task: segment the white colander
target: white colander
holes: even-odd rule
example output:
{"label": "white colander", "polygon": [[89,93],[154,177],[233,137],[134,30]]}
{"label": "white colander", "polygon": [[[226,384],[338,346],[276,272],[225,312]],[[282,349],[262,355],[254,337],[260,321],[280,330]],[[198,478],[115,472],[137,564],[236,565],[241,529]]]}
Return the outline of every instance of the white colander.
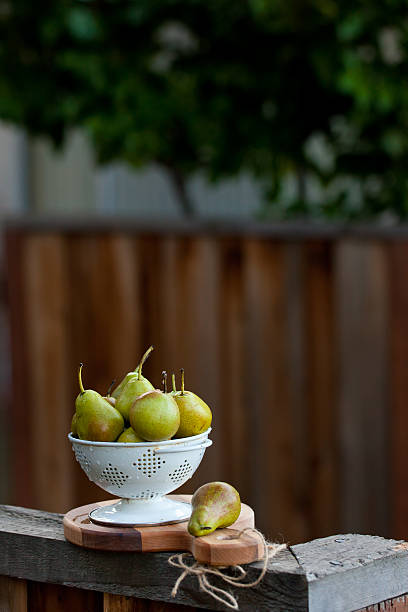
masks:
{"label": "white colander", "polygon": [[69,433],[68,438],[72,444],[76,458],[89,479],[103,489],[114,495],[121,497],[120,501],[114,504],[98,508],[90,513],[90,517],[93,522],[105,525],[136,526],[162,524],[180,522],[188,519],[191,513],[190,504],[169,499],[165,495],[178,488],[192,476],[201,462],[206,448],[213,444],[208,438],[211,428],[205,432],[195,436],[158,442],[125,443],[109,442],[96,442],[77,439]]}

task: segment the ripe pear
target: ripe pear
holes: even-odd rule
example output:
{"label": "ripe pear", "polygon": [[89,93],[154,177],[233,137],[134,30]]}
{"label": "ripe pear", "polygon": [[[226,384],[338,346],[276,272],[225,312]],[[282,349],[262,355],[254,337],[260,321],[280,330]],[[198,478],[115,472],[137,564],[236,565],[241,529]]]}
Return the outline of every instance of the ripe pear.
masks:
{"label": "ripe pear", "polygon": [[128,427],[123,431],[119,437],[118,436],[117,442],[126,443],[144,442],[144,440],[138,436],[135,432],[132,427]]}
{"label": "ripe pear", "polygon": [[139,373],[139,369],[144,363],[152,351],[154,347],[150,346],[148,350],[145,352],[135,370],[127,373],[126,375],[120,383],[112,393],[112,397],[116,399],[119,397],[129,380],[140,374],[140,378],[138,379],[147,380],[141,374],[141,369]]}
{"label": "ripe pear", "polygon": [[116,401],[115,407],[122,415],[127,422],[129,419],[129,410],[131,406],[138,397],[147,392],[155,389],[148,379],[142,376],[142,367],[144,362],[153,348],[151,347],[143,356],[137,369],[137,373],[129,377],[119,396]]}
{"label": "ripe pear", "polygon": [[224,528],[233,524],[239,517],[241,510],[241,505],[239,493],[236,489],[227,483],[223,482],[211,482],[200,487],[194,494],[191,501],[192,509],[192,513],[188,525],[188,530],[191,535],[196,536],[204,536],[210,534],[218,528]]}
{"label": "ripe pear", "polygon": [[200,434],[207,430],[210,426],[212,421],[212,413],[208,405],[198,396],[192,392],[184,390],[184,371],[182,368],[181,373],[181,391],[174,393],[173,397],[177,403],[180,413],[180,425],[175,437],[179,438],[192,436]]}
{"label": "ripe pear", "polygon": [[129,411],[129,417],[130,423],[137,435],[148,441],[158,441],[170,439],[175,434],[179,427],[180,421],[180,416],[178,407],[173,397],[157,389],[145,393],[135,400]]}
{"label": "ripe pear", "polygon": [[93,441],[104,441],[111,442],[115,441],[122,431],[124,427],[124,423],[122,415],[105,399],[100,394],[93,390],[85,390],[82,381],[82,370],[83,364],[81,364],[79,369],[78,376],[80,392],[76,400],[76,419],[78,436],[81,439]]}

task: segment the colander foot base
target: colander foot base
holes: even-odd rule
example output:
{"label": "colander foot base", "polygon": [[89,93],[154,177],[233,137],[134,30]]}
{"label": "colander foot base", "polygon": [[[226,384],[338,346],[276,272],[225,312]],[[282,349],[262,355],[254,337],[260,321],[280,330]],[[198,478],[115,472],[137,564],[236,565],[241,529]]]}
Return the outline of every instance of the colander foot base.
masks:
{"label": "colander foot base", "polygon": [[122,499],[114,504],[97,508],[89,513],[90,520],[94,523],[105,526],[118,526],[127,527],[161,525],[183,522],[189,519],[191,512],[191,506],[189,503],[173,500],[164,496],[150,500]]}

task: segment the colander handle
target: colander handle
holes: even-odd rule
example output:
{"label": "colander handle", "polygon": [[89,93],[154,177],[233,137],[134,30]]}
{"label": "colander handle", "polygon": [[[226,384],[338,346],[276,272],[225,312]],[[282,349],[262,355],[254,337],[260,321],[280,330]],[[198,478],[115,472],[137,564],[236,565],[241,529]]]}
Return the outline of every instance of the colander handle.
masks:
{"label": "colander handle", "polygon": [[166,448],[154,450],[153,452],[155,455],[164,454],[176,453],[190,451],[200,450],[208,447],[212,445],[213,444],[212,440],[207,439],[203,443],[196,446],[188,447],[172,448],[166,449]]}

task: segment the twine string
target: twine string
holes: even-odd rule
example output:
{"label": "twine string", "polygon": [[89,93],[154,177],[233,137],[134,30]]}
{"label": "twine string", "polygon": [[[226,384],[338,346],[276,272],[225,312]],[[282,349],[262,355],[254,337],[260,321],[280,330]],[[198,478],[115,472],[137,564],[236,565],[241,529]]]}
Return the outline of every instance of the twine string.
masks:
{"label": "twine string", "polygon": [[219,602],[231,609],[239,610],[237,599],[232,593],[225,589],[216,586],[210,582],[209,577],[213,575],[219,578],[224,582],[230,585],[241,588],[252,588],[258,585],[263,579],[267,570],[269,560],[276,556],[280,551],[286,549],[287,544],[268,543],[261,532],[255,528],[247,527],[235,535],[232,535],[225,539],[239,539],[245,532],[250,532],[258,536],[261,541],[263,548],[263,562],[261,571],[257,578],[251,582],[244,582],[247,576],[247,571],[239,565],[228,566],[239,575],[231,576],[225,574],[222,570],[227,568],[215,567],[194,561],[191,565],[187,560],[191,561],[194,557],[189,553],[179,553],[171,556],[168,561],[171,566],[181,569],[182,572],[176,581],[171,593],[172,597],[176,596],[180,586],[186,576],[191,575],[197,577],[200,590],[205,592]]}

